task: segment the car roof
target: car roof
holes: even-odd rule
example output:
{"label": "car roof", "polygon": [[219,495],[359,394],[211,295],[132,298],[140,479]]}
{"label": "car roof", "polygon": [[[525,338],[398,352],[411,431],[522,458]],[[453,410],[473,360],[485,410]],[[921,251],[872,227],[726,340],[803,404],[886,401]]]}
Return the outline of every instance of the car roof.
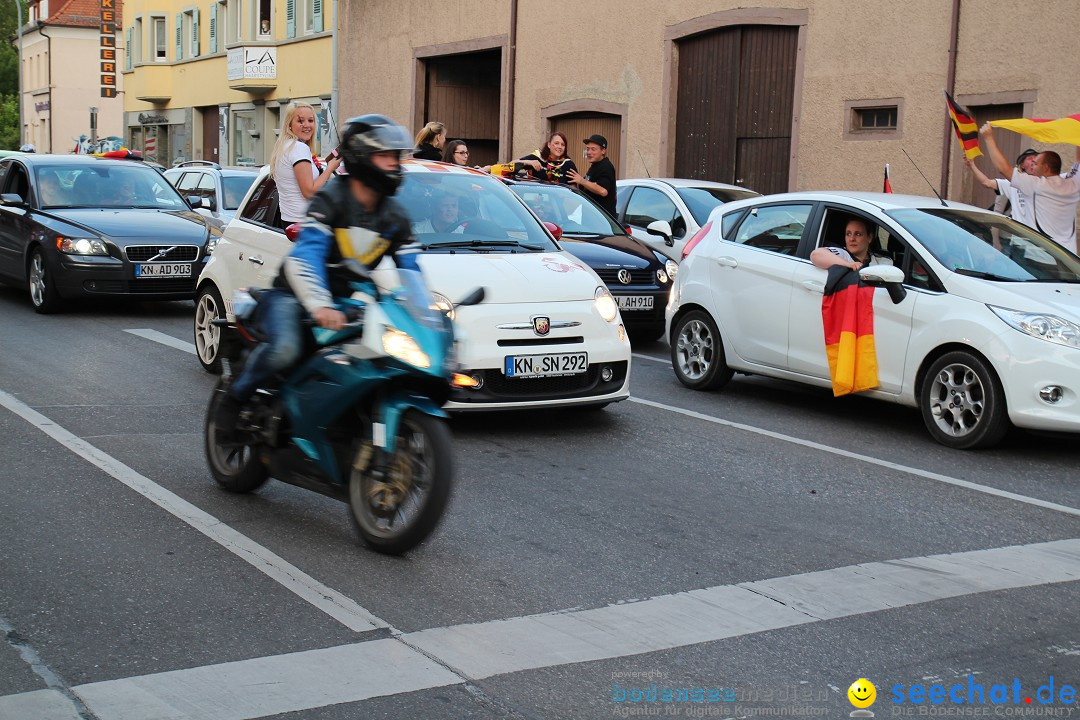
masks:
{"label": "car roof", "polygon": [[861,204],[886,212],[899,209],[928,209],[945,207],[954,209],[990,212],[982,208],[952,200],[943,201],[935,197],[873,192],[851,191],[802,191],[798,192],[765,195],[731,202],[718,207],[717,211],[725,213],[745,207],[771,203],[796,201],[811,202],[835,202],[848,204],[857,207]]}
{"label": "car roof", "polygon": [[126,159],[122,158],[108,158],[82,154],[59,154],[25,153],[18,156],[19,160],[30,166],[46,167],[60,165],[90,165],[98,163],[103,163],[108,166],[127,167],[138,165],[157,171],[155,168],[141,159],[133,158]]}
{"label": "car roof", "polygon": [[643,185],[658,184],[663,184],[675,188],[682,188],[686,187],[697,188],[708,188],[734,190],[738,190],[752,192],[757,192],[739,185],[723,183],[706,180],[679,178],[625,178],[618,181],[617,184],[639,184]]}
{"label": "car roof", "polygon": [[409,172],[430,172],[460,174],[467,174],[476,176],[493,177],[490,173],[484,172],[478,169],[439,161],[414,159],[407,159],[401,162],[402,168]]}

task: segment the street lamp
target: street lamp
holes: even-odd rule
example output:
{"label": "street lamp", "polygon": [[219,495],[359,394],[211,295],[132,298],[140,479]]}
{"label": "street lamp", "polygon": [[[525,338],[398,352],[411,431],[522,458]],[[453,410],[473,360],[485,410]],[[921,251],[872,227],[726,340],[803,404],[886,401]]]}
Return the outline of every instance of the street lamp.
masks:
{"label": "street lamp", "polygon": [[18,33],[18,61],[17,65],[18,77],[18,102],[19,144],[21,148],[24,143],[23,102],[23,75],[22,58],[23,54],[22,31],[23,26],[21,8],[22,0],[14,0],[17,7]]}

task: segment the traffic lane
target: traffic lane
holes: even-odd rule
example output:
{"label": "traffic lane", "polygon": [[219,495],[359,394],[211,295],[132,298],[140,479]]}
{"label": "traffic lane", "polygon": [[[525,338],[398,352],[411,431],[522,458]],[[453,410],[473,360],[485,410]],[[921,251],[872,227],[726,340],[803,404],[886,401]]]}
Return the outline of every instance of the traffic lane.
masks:
{"label": "traffic lane", "polygon": [[[0,613],[40,655],[46,665],[74,684],[357,641],[358,635],[318,611],[212,541],[28,425],[0,407],[3,431],[0,446],[6,464],[0,483],[0,569]],[[16,688],[5,686],[5,694],[39,688],[23,675]]]}
{"label": "traffic lane", "polygon": [[861,396],[834,398],[829,390],[758,376],[736,375],[728,385],[715,393],[690,390],[677,381],[666,357],[663,363],[635,358],[632,373],[632,395],[858,453],[1080,508],[1080,485],[1073,480],[1080,451],[1076,436],[1027,432],[1014,428],[999,446],[987,450],[965,451],[948,449],[930,438],[918,410]]}
{"label": "traffic lane", "polygon": [[[679,709],[678,716],[746,717],[756,715],[780,715],[783,707],[789,716],[844,717],[853,709],[846,692],[855,679],[866,678],[876,686],[877,700],[869,709],[881,718],[903,708],[915,715],[934,709],[972,710],[966,702],[967,674],[973,674],[973,683],[983,685],[987,715],[993,715],[989,694],[993,684],[1011,684],[1017,677],[1032,703],[1008,704],[1011,711],[1041,706],[1033,693],[1053,675],[1057,690],[1065,683],[1080,688],[1080,643],[1073,610],[1080,601],[1080,583],[1074,582],[959,597],[886,611],[841,618],[657,652],[487,678],[476,683],[486,693],[519,710],[524,717],[590,718],[615,715],[621,709],[653,710],[664,716],[666,708]],[[731,690],[732,702],[617,702],[618,690],[649,690],[653,682],[659,687]],[[947,699],[940,705],[892,702],[893,685],[903,684],[905,701],[915,683],[927,689],[936,683],[965,685],[965,703],[958,707]],[[794,702],[782,698],[782,693],[811,693],[814,699]]]}

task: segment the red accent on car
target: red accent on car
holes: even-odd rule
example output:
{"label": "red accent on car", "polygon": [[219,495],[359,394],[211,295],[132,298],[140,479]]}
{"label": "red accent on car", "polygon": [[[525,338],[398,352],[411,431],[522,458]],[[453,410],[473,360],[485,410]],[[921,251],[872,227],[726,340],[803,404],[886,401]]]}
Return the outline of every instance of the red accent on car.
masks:
{"label": "red accent on car", "polygon": [[545,221],[543,224],[549,231],[553,235],[556,240],[560,240],[562,236],[563,232],[561,228],[557,224]]}
{"label": "red accent on car", "polygon": [[301,223],[292,223],[285,228],[285,234],[287,238],[291,241],[295,242],[299,235],[301,228]]}
{"label": "red accent on car", "polygon": [[703,237],[708,233],[711,228],[712,222],[708,222],[696,232],[684,246],[681,255],[681,260],[685,260],[686,258]]}

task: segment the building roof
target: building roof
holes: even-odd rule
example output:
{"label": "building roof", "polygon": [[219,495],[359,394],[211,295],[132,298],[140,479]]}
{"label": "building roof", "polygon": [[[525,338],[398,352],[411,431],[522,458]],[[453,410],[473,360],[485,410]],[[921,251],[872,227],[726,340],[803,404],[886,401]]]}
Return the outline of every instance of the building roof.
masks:
{"label": "building roof", "polygon": [[[72,27],[85,27],[96,28],[100,26],[101,9],[100,0],[53,0],[51,4],[56,8],[44,22],[45,24]],[[115,11],[117,20],[115,25],[119,30],[122,26],[122,0],[114,0]],[[39,4],[41,0],[31,0],[30,5]]]}

